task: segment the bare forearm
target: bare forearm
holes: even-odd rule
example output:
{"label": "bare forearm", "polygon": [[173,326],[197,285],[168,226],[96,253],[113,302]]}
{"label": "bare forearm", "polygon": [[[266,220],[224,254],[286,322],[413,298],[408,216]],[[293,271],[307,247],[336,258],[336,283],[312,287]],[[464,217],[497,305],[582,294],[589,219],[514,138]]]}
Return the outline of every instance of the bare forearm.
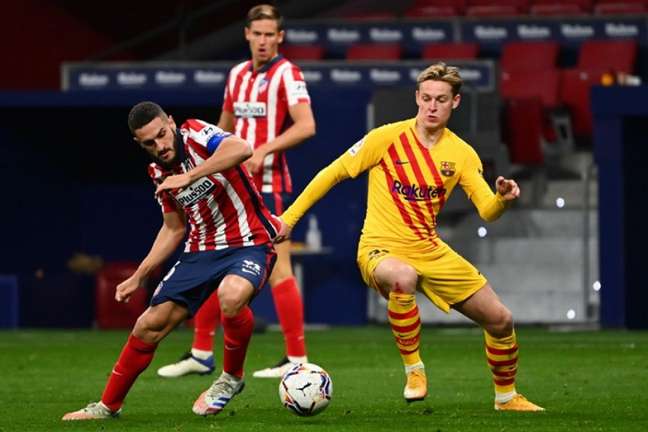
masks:
{"label": "bare forearm", "polygon": [[268,154],[285,151],[300,144],[307,139],[311,137],[315,134],[315,127],[314,123],[305,123],[303,124],[295,123],[278,136],[273,140],[266,143],[259,147],[257,150],[262,150],[266,155]]}
{"label": "bare forearm", "polygon": [[247,159],[252,155],[252,151],[249,145],[244,141],[238,138],[233,137],[229,137],[230,142],[223,141],[222,145],[207,159],[203,163],[188,171],[190,183],[202,177],[226,170],[235,166],[241,163]]}
{"label": "bare forearm", "polygon": [[172,229],[163,225],[158,234],[149,252],[139,265],[136,273],[141,277],[145,277],[154,269],[163,263],[177,248],[182,241],[185,233],[184,229]]}

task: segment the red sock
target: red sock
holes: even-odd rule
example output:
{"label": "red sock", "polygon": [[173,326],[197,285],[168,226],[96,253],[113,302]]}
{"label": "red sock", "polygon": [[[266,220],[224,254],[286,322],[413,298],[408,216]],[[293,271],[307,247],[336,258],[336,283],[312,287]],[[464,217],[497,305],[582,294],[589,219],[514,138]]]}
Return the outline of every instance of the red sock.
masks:
{"label": "red sock", "polygon": [[221,316],[221,322],[223,327],[224,341],[223,370],[228,373],[239,377],[243,377],[243,368],[248,345],[250,339],[254,328],[254,318],[251,309],[246,305],[236,316],[232,317]]}
{"label": "red sock", "polygon": [[101,400],[110,410],[117,411],[122,405],[125,398],[131,387],[141,372],[147,368],[153,358],[157,345],[145,342],[131,334],[120,355],[114,367],[104,390]]}
{"label": "red sock", "polygon": [[286,348],[286,352],[288,356],[306,356],[306,351],[304,333],[303,305],[295,277],[289,277],[272,287],[272,293],[277,314],[284,336]]}
{"label": "red sock", "polygon": [[194,318],[194,335],[192,348],[205,351],[213,351],[214,339],[214,334],[220,320],[220,306],[218,296],[215,290],[197,312]]}

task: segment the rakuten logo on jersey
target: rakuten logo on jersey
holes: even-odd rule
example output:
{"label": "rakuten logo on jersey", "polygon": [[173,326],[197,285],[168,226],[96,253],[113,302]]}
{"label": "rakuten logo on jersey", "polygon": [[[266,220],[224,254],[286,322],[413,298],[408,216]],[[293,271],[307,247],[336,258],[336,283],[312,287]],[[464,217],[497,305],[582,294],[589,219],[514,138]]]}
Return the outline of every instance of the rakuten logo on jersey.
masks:
{"label": "rakuten logo on jersey", "polygon": [[263,102],[234,102],[234,114],[236,117],[251,118],[258,117],[262,117],[266,116],[266,104]]}
{"label": "rakuten logo on jersey", "polygon": [[215,188],[215,183],[207,177],[203,177],[190,185],[181,192],[175,196],[176,200],[184,207],[188,207],[191,206],[211,192]]}
{"label": "rakuten logo on jersey", "polygon": [[403,185],[400,181],[396,180],[393,183],[391,191],[403,196],[405,200],[412,201],[419,201],[428,200],[445,195],[446,189],[442,187],[437,187],[429,185],[422,187],[416,184],[408,185]]}

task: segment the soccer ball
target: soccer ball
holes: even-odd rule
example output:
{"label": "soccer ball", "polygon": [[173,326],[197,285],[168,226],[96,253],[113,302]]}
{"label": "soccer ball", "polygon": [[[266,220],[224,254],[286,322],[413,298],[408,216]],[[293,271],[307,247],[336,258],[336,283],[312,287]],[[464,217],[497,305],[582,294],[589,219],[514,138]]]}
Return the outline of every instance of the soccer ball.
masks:
{"label": "soccer ball", "polygon": [[329,404],[332,394],[332,382],[328,373],[323,369],[317,365],[310,363],[305,363],[296,365],[283,375],[279,387],[279,394],[281,403],[292,412],[300,416],[313,416],[323,411]]}

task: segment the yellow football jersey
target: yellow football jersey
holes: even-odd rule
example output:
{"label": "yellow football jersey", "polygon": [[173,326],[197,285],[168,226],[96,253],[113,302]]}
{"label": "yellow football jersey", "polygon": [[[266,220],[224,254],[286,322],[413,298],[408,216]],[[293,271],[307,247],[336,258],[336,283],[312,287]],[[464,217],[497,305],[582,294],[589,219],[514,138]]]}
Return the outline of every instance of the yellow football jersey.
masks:
{"label": "yellow football jersey", "polygon": [[482,164],[475,150],[447,128],[434,146],[430,150],[421,145],[415,133],[415,118],[382,126],[371,131],[338,159],[343,165],[349,176],[354,177],[369,169],[367,210],[360,244],[388,244],[394,246],[433,248],[437,246],[436,219],[456,185],[460,185],[479,210],[481,216],[488,220],[498,218],[504,209],[504,202],[492,192],[482,175]]}

